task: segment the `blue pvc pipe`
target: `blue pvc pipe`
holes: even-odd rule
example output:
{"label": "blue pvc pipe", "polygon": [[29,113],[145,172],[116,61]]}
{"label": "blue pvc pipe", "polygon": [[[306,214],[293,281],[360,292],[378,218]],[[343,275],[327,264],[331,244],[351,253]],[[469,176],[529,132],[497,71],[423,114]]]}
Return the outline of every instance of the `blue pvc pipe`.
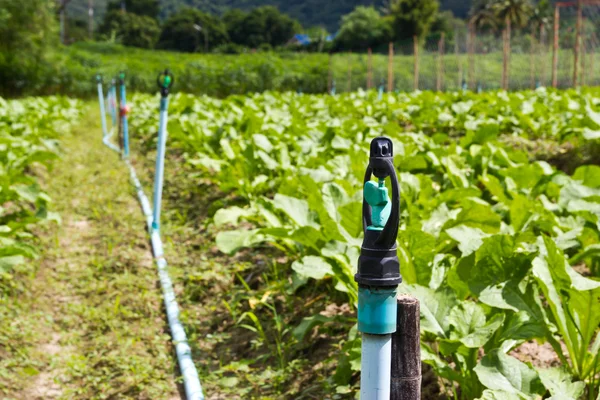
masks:
{"label": "blue pvc pipe", "polygon": [[100,106],[101,120],[103,137],[104,139],[107,135],[107,127],[105,109],[105,108],[102,83],[98,81],[98,94]]}
{"label": "blue pvc pipe", "polygon": [[116,89],[116,85],[113,84],[111,87],[109,92],[110,96],[110,109],[112,120],[112,125],[113,127],[117,126],[117,100]]}
{"label": "blue pvc pipe", "polygon": [[[126,159],[129,155],[129,148],[128,127],[127,115],[123,111],[122,116],[123,136],[124,156]],[[123,82],[120,86],[121,104],[121,108],[124,110],[126,107],[126,94],[125,85]]]}
{"label": "blue pvc pipe", "polygon": [[166,130],[168,115],[167,116],[168,97],[161,97],[160,104],[159,129],[157,146],[157,150],[155,174],[153,200],[154,211],[153,216],[152,228],[158,232],[160,228],[160,218],[162,195],[164,172],[164,162],[167,134],[167,128]]}

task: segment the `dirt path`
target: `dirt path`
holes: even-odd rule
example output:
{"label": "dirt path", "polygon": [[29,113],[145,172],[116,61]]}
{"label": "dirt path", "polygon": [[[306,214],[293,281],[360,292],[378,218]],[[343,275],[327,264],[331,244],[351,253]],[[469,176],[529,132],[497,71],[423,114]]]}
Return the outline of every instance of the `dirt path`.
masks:
{"label": "dirt path", "polygon": [[17,324],[33,327],[27,353],[30,366],[24,372],[15,367],[19,389],[2,399],[179,399],[176,365],[162,307],[160,290],[144,227],[144,221],[128,178],[128,171],[117,155],[101,144],[98,113],[92,105],[88,106],[83,119],[72,135],[63,138],[65,154],[47,178],[47,192],[53,200],[53,210],[61,215],[62,225],[43,240],[44,251],[38,272],[31,285],[31,292],[22,299],[22,307],[17,316]]}

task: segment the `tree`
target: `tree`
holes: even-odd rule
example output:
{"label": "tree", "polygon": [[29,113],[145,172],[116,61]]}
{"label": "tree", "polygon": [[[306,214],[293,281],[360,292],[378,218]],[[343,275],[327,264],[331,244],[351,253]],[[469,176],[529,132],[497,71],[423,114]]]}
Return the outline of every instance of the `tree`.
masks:
{"label": "tree", "polygon": [[511,25],[522,28],[526,25],[533,10],[533,8],[529,0],[497,0],[492,4],[492,8],[496,13],[500,21],[505,21],[509,30]]}
{"label": "tree", "polygon": [[51,58],[51,50],[58,45],[58,31],[55,16],[56,10],[53,3],[46,0],[30,0],[22,2],[11,0],[0,0],[0,82],[0,95],[15,95],[35,86],[45,70],[53,68],[55,64]]}
{"label": "tree", "polygon": [[245,16],[241,23],[239,32],[236,36],[236,43],[249,47],[256,48],[264,44],[268,44],[272,47],[283,45],[289,41],[295,33],[303,31],[299,22],[284,14],[280,13],[277,8],[270,6],[262,6],[254,9]]}
{"label": "tree", "polygon": [[399,41],[408,40],[415,36],[422,38],[428,34],[431,26],[435,19],[439,8],[439,4],[438,0],[394,0],[389,6],[389,13],[392,18],[392,24],[394,39]]}
{"label": "tree", "polygon": [[391,40],[391,26],[383,19],[375,8],[359,6],[352,12],[342,17],[341,23],[341,27],[335,40],[334,48],[341,50],[354,50],[363,51],[370,47],[375,47]]}
{"label": "tree", "polygon": [[471,9],[469,13],[469,21],[476,29],[480,30],[489,29],[493,31],[497,31],[499,24],[497,14],[493,8],[493,3],[488,1],[483,0],[479,0],[474,2]]}
{"label": "tree", "polygon": [[168,18],[164,25],[159,39],[158,46],[160,48],[189,52],[209,50],[229,42],[229,38],[225,24],[216,17],[194,9],[181,9],[180,11]]}
{"label": "tree", "polygon": [[223,14],[222,19],[221,19],[225,25],[229,38],[233,42],[239,44],[243,43],[245,39],[244,28],[244,21],[248,14],[239,9],[235,8],[229,10]]}
{"label": "tree", "polygon": [[106,14],[103,23],[100,27],[100,32],[106,36],[116,35],[123,45],[145,48],[153,48],[160,33],[160,29],[156,20],[148,16],[143,15],[141,16],[130,12],[124,13],[120,11],[113,10]]}
{"label": "tree", "polygon": [[125,8],[127,13],[135,14],[141,16],[147,16],[154,19],[157,19],[160,9],[159,0],[114,0],[109,2],[107,6],[107,13],[116,12],[121,12],[122,1],[124,1]]}
{"label": "tree", "polygon": [[464,30],[465,26],[464,21],[461,19],[455,18],[451,11],[444,11],[438,13],[435,19],[430,28],[430,33],[439,37],[443,33],[445,34],[446,40],[450,41],[453,40],[456,29]]}

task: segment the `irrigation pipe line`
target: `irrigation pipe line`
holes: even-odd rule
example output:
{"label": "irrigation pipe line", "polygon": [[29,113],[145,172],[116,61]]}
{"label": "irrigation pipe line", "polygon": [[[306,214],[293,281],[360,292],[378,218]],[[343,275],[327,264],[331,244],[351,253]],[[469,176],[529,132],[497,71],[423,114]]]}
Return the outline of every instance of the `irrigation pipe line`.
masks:
{"label": "irrigation pipe line", "polygon": [[[159,279],[161,284],[168,321],[177,356],[179,367],[182,375],[187,400],[205,400],[197,370],[192,359],[192,354],[184,328],[179,317],[180,313],[172,282],[167,269],[167,262],[164,257],[162,240],[157,229],[153,229],[153,215],[152,208],[134,169],[129,160],[125,157],[124,161],[130,172],[130,177],[138,197],[150,236],[152,248],[158,271]],[[114,131],[114,126],[110,133],[103,131],[103,143],[112,150],[121,153],[121,149],[109,141]],[[104,110],[104,100],[102,96],[101,80],[99,80],[99,96],[103,129],[106,125],[106,116]],[[166,135],[166,120],[159,129],[164,129]],[[161,87],[161,94],[169,91]],[[170,86],[169,82],[173,81],[165,79],[166,85]],[[170,75],[166,70],[165,78]]]}

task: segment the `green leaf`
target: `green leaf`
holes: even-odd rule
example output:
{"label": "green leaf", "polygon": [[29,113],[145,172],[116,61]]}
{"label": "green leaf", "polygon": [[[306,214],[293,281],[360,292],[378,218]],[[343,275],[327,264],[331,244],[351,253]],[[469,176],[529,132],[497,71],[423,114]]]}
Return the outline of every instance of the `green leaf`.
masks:
{"label": "green leaf", "polygon": [[585,383],[581,381],[573,382],[573,376],[564,368],[551,368],[547,369],[537,369],[540,378],[543,384],[550,392],[553,400],[578,400],[583,395],[585,387]]}
{"label": "green leaf", "polygon": [[305,317],[299,325],[293,330],[292,334],[299,342],[303,340],[307,333],[309,333],[315,327],[323,324],[332,320],[334,318],[324,316],[319,314],[308,317]]}
{"label": "green leaf", "polygon": [[522,397],[516,394],[500,390],[494,390],[486,389],[483,393],[481,397],[476,400],[522,400]]}
{"label": "green leaf", "polygon": [[458,243],[458,248],[462,253],[462,257],[466,257],[476,251],[483,243],[483,239],[490,236],[490,235],[482,231],[481,229],[469,227],[465,225],[460,225],[450,228],[445,231],[450,237]]}
{"label": "green leaf", "polygon": [[334,272],[331,265],[327,260],[322,257],[314,256],[305,256],[300,260],[296,261],[292,264],[292,268],[296,273],[302,277],[312,278],[319,280],[324,278],[327,276],[334,276]]}
{"label": "green leaf", "polygon": [[315,226],[314,220],[309,208],[307,201],[300,199],[284,195],[277,193],[274,198],[273,203],[276,207],[287,215],[298,227],[309,226]]}
{"label": "green leaf", "polygon": [[4,271],[7,272],[11,271],[14,267],[25,264],[25,259],[26,258],[21,255],[13,255],[15,256],[10,256],[0,257],[0,271]]}
{"label": "green leaf", "polygon": [[522,396],[528,399],[533,399],[535,394],[543,394],[543,387],[536,371],[530,367],[516,359],[496,349],[485,355],[477,365],[474,370],[481,383],[489,389],[503,391],[508,393]]}
{"label": "green leaf", "polygon": [[260,229],[256,229],[254,230],[241,230],[225,231],[217,233],[216,242],[217,248],[222,252],[226,254],[232,254],[239,249],[245,247],[250,247],[263,241],[264,241],[264,236],[260,234]]}
{"label": "green leaf", "polygon": [[441,337],[446,337],[449,327],[449,323],[447,319],[449,312],[458,302],[453,291],[448,288],[439,289],[435,291],[426,287],[419,285],[401,285],[400,291],[405,290],[420,301],[421,319],[421,330],[425,332],[430,332]]}
{"label": "green leaf", "polygon": [[214,216],[214,222],[215,226],[222,226],[228,224],[234,225],[238,224],[240,218],[249,216],[253,214],[253,210],[246,208],[241,208],[237,206],[226,208],[222,208],[217,211]]}
{"label": "green leaf", "polygon": [[451,339],[458,340],[464,345],[469,348],[478,348],[483,347],[502,324],[504,320],[504,314],[496,314],[488,323],[483,308],[479,305],[472,302],[463,302],[454,307],[448,315],[447,322],[455,328],[450,336]]}
{"label": "green leaf", "polygon": [[600,188],[600,167],[595,165],[585,165],[577,168],[574,173],[572,178],[576,180],[582,181],[584,185],[594,188]]}

